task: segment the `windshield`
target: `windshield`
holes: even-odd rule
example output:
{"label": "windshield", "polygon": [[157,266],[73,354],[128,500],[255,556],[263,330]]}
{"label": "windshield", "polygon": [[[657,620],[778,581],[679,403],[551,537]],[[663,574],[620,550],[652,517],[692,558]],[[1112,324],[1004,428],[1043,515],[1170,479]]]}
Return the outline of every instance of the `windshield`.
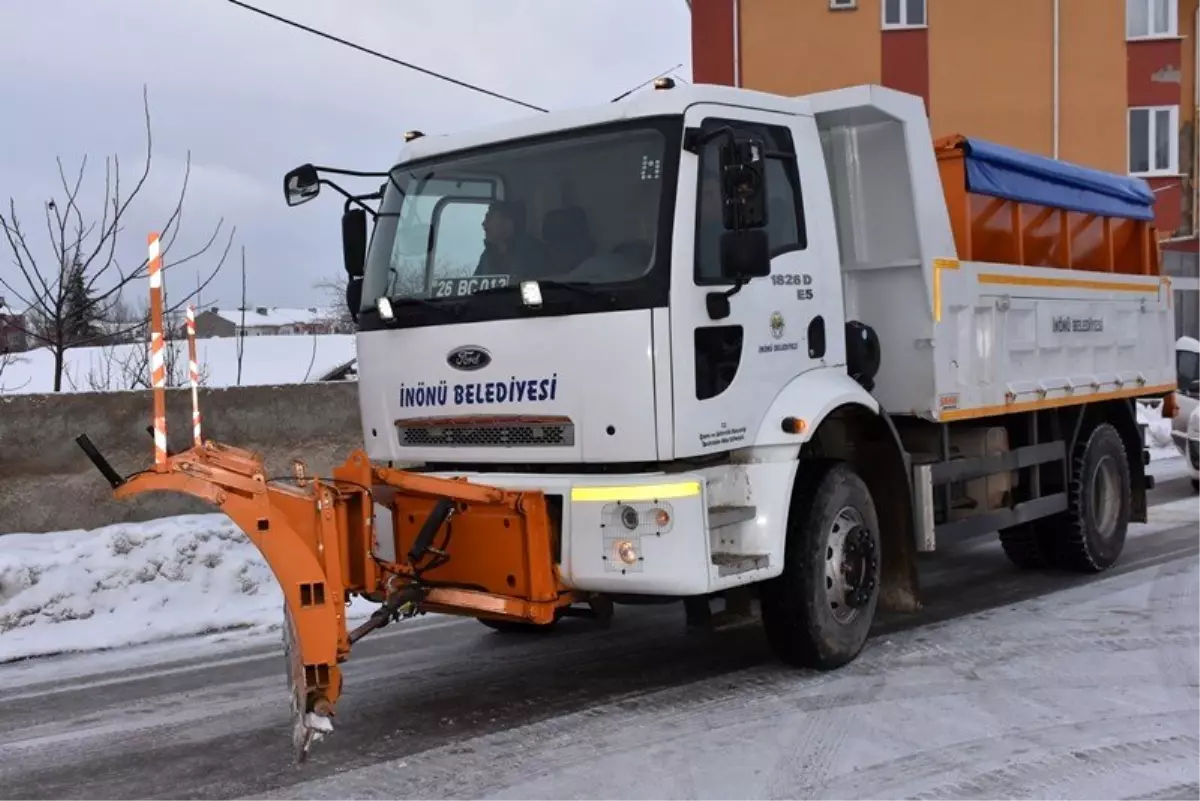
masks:
{"label": "windshield", "polygon": [[671,128],[653,119],[636,123],[574,131],[394,168],[381,204],[364,275],[362,309],[373,309],[378,298],[434,300],[469,297],[480,290],[519,284],[523,279],[609,285],[633,282],[649,274],[659,253],[658,234],[673,206],[664,202],[664,167]]}

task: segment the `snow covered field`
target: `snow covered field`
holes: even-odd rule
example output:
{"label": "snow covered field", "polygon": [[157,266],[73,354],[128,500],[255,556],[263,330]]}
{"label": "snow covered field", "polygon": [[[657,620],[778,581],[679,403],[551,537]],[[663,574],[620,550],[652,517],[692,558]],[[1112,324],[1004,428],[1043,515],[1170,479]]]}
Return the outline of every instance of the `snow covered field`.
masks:
{"label": "snow covered field", "polygon": [[[355,337],[351,335],[279,335],[244,337],[240,386],[255,386],[312,382],[356,357]],[[63,390],[72,392],[115,391],[139,388],[137,380],[145,380],[145,345],[139,343],[71,349],[65,353]],[[0,394],[46,393],[53,391],[53,353],[43,348],[15,355],[0,374]],[[197,355],[204,386],[213,388],[238,386],[237,340],[233,338],[205,338],[197,340]],[[185,340],[167,343],[176,351],[172,380],[183,386],[187,383],[187,353]]]}
{"label": "snow covered field", "polygon": [[[105,649],[239,628],[248,632],[276,630],[281,622],[282,592],[257,550],[227,517],[219,513],[181,516],[133,524],[118,524],[94,530],[0,536],[0,661],[67,651]],[[357,600],[348,612],[351,618],[366,618],[377,606]]]}

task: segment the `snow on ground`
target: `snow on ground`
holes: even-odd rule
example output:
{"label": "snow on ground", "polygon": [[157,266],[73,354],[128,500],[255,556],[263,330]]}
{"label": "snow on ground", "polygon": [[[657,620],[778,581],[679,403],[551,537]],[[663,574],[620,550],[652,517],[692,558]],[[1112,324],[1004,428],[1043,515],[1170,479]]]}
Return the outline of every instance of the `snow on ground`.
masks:
{"label": "snow on ground", "polygon": [[1136,405],[1138,414],[1138,422],[1146,425],[1145,438],[1145,443],[1150,452],[1151,461],[1181,457],[1180,453],[1173,443],[1171,435],[1171,420],[1162,418],[1162,401],[1146,402],[1139,401]]}
{"label": "snow on ground", "polygon": [[[281,624],[282,591],[256,549],[230,519],[221,514],[183,515],[140,523],[122,523],[94,530],[0,536],[0,661],[59,652],[113,648],[236,628],[265,632]],[[367,617],[377,606],[357,598],[348,615],[356,620]]]}
{"label": "snow on ground", "polygon": [[[276,630],[281,622],[282,592],[259,553],[231,520],[220,513],[178,516],[139,523],[117,524],[89,531],[78,530],[40,534],[11,534],[0,536],[0,662],[66,651],[98,650],[237,629],[244,634]],[[356,598],[348,611],[349,619],[362,620],[378,607]],[[1153,472],[1165,481],[1177,462],[1159,456]]]}
{"label": "snow on ground", "polygon": [[[291,384],[314,381],[356,357],[356,344],[354,335],[266,335],[244,337],[240,385],[245,386]],[[70,349],[65,353],[64,392],[114,391],[139,388],[138,379],[145,380],[145,345],[140,342],[110,346]],[[0,375],[0,393],[11,394],[45,393],[53,391],[53,353],[42,348],[17,354]],[[214,388],[238,385],[237,338],[205,338],[197,340],[197,355],[204,386]],[[184,387],[187,381],[187,342],[178,340],[169,343],[176,351],[173,379]]]}

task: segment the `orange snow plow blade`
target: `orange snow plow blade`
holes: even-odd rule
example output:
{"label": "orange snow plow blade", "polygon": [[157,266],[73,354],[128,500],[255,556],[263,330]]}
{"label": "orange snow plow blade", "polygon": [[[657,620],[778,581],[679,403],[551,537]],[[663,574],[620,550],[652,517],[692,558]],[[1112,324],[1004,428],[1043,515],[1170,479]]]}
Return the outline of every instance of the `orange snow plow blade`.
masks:
{"label": "orange snow plow blade", "polygon": [[[429,611],[546,624],[554,621],[557,609],[578,599],[560,583],[555,557],[560,531],[541,491],[516,492],[371,465],[365,453],[356,450],[329,478],[310,477],[301,462],[294,462],[292,476],[268,477],[259,454],[210,442],[166,457],[165,462],[122,479],[84,435],[76,440],[121,498],[154,491],[180,492],[208,501],[229,516],[257,547],[280,584],[285,599],[284,635],[292,702],[293,743],[298,762],[306,758],[310,745],[328,731],[342,687],[341,667],[358,638],[397,619]],[[352,593],[380,603],[380,609],[353,632],[347,629],[346,610]],[[388,538],[394,546],[395,560],[380,559],[379,539]],[[392,524],[381,531],[375,524],[376,505],[388,511]]]}

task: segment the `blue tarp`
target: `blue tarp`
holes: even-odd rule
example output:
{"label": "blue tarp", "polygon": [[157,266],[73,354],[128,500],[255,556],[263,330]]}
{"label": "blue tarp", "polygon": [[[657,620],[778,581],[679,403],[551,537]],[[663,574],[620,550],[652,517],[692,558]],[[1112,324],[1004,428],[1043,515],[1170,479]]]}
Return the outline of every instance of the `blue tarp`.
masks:
{"label": "blue tarp", "polygon": [[1153,205],[1156,198],[1147,183],[1139,178],[1114,174],[1040,156],[978,139],[966,138],[963,144],[967,187],[970,192],[1002,198],[1007,200],[1037,204],[1092,214],[1147,220],[1154,219]]}

